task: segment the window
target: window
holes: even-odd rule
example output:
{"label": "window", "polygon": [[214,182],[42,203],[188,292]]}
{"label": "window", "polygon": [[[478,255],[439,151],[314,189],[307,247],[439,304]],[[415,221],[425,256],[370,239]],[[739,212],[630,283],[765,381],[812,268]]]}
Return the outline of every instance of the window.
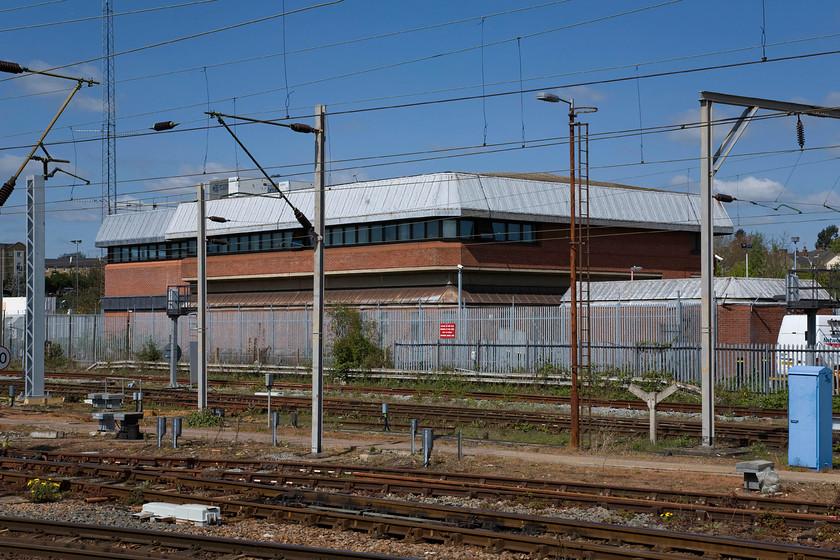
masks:
{"label": "window", "polygon": [[260,234],[249,234],[249,239],[250,251],[260,251]]}
{"label": "window", "polygon": [[507,228],[505,223],[501,222],[492,222],[493,241],[502,242],[507,240]]}
{"label": "window", "polygon": [[129,248],[127,247],[123,247],[121,248],[120,249],[121,253],[120,262],[129,262]]}
{"label": "window", "polygon": [[700,234],[693,232],[689,234],[690,236],[689,242],[690,246],[690,254],[695,255],[701,252]]}
{"label": "window", "polygon": [[272,234],[268,232],[260,234],[260,247],[263,252],[272,248]]}
{"label": "window", "polygon": [[388,224],[384,226],[384,232],[383,241],[386,242],[397,241],[397,228],[396,224]]}
{"label": "window", "polygon": [[357,231],[357,242],[360,244],[368,244],[370,241],[370,226],[364,225],[359,225]]}
{"label": "window", "polygon": [[167,244],[161,243],[163,244],[158,244],[158,251],[157,249],[158,259],[159,259],[163,260],[168,258]]}
{"label": "window", "polygon": [[443,238],[457,238],[457,221],[453,219],[442,220],[442,234]]}
{"label": "window", "polygon": [[329,245],[334,246],[339,246],[343,245],[343,232],[341,226],[337,226],[330,228],[330,234],[328,237]]}
{"label": "window", "polygon": [[522,241],[532,243],[536,241],[536,235],[532,224],[521,224],[521,237]]}
{"label": "window", "polygon": [[400,223],[397,225],[398,231],[398,240],[402,241],[411,239],[411,223]]}
{"label": "window", "polygon": [[139,247],[139,260],[142,261],[147,261],[149,256],[148,253],[148,247],[147,245],[143,245]]}
{"label": "window", "polygon": [[191,239],[188,241],[187,250],[187,255],[184,256],[194,256],[198,253],[196,249],[197,243],[195,239]]}
{"label": "window", "polygon": [[473,220],[466,220],[462,219],[460,222],[460,238],[465,239],[471,239],[474,234],[474,224]]}
{"label": "window", "polygon": [[425,239],[425,223],[421,221],[410,224],[411,228],[411,240],[420,240]]}
{"label": "window", "polygon": [[356,234],[356,226],[354,225],[343,226],[344,232],[344,240],[345,244],[351,245],[355,245],[357,243]]}
{"label": "window", "polygon": [[432,220],[426,223],[426,238],[435,240],[440,238],[440,230],[441,220]]}
{"label": "window", "polygon": [[133,262],[137,262],[139,259],[139,248],[138,246],[134,246],[130,248],[130,261]]}
{"label": "window", "polygon": [[521,241],[521,229],[522,225],[519,223],[508,223],[507,226],[507,234],[508,240],[516,242]]}
{"label": "window", "polygon": [[382,224],[374,224],[370,226],[370,243],[381,243],[384,238],[384,229]]}

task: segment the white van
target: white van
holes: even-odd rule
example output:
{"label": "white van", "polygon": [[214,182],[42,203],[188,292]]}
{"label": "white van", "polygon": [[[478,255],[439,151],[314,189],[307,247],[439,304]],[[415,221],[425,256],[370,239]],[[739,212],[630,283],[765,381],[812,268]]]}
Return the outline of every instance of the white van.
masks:
{"label": "white van", "polygon": [[[807,344],[806,332],[807,328],[807,316],[803,314],[784,315],[777,339],[779,348],[777,373],[785,375],[789,367],[797,365],[806,365],[806,354],[804,350]],[[816,333],[815,344],[817,352],[815,359],[815,365],[828,367],[834,370],[840,369],[840,316],[834,315],[816,315]]]}

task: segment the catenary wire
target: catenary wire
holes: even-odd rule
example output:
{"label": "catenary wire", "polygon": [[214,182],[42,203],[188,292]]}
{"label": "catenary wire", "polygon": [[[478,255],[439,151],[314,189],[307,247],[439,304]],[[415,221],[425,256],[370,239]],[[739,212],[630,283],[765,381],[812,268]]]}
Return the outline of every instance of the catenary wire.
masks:
{"label": "catenary wire", "polygon": [[[103,15],[98,15],[81,18],[64,20],[52,22],[47,22],[11,28],[0,29],[0,33],[19,31],[47,27],[58,25],[77,23],[102,19]],[[187,7],[200,4],[204,4],[219,1],[217,0],[196,0],[194,1],[176,5],[160,6],[113,14],[113,17],[117,17],[145,13],[176,8]]]}

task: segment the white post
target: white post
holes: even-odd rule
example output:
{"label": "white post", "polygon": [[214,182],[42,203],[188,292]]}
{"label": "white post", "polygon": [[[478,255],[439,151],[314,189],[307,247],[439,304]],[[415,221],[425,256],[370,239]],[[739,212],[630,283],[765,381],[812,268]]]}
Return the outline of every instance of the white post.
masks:
{"label": "white post", "polygon": [[712,101],[702,99],[701,104],[701,278],[701,323],[700,327],[701,357],[701,426],[702,446],[714,447],[714,386],[716,329],[714,324],[715,306],[713,272],[714,268],[713,235],[714,219],[713,196],[713,182],[714,172],[712,166],[713,135],[712,126]]}
{"label": "white post", "polygon": [[199,184],[197,191],[197,324],[197,358],[198,410],[207,409],[208,391],[206,348],[206,309],[207,305],[206,242],[205,189],[205,184]]}
{"label": "white post", "polygon": [[316,454],[322,453],[323,425],[323,405],[322,401],[323,383],[323,341],[324,303],[324,257],[325,213],[324,209],[325,199],[324,189],[325,185],[325,106],[319,104],[316,108],[316,156],[315,171],[313,243],[314,249],[313,284],[312,363],[312,422],[311,453]]}

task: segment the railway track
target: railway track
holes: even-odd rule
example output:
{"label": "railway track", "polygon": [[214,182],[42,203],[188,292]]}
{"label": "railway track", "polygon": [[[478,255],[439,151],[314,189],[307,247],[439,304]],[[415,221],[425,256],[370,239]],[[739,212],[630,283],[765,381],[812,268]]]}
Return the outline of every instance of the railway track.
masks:
{"label": "railway track", "polygon": [[[575,521],[552,516],[524,515],[426,503],[418,500],[402,501],[341,493],[279,487],[272,485],[216,480],[200,477],[111,466],[31,462],[34,471],[27,472],[26,461],[20,461],[16,471],[0,470],[0,479],[4,484],[21,485],[35,472],[42,477],[44,468],[78,469],[62,478],[62,486],[76,493],[125,498],[142,492],[144,501],[164,501],[178,503],[201,503],[218,506],[229,519],[257,517],[281,522],[300,523],[325,529],[364,532],[381,537],[426,542],[479,546],[489,550],[527,553],[535,557],[628,559],[735,558],[742,560],[814,560],[840,557],[840,553],[830,550],[632,527],[610,524]],[[138,481],[153,480],[167,487],[151,489]],[[196,493],[184,493],[185,488],[196,489]],[[819,523],[812,514],[810,524]],[[120,481],[103,483],[102,478]],[[752,515],[744,512],[745,519]]]}
{"label": "railway track", "polygon": [[310,463],[294,462],[261,462],[245,470],[240,466],[218,470],[211,459],[206,462],[204,468],[169,465],[157,467],[118,466],[109,462],[41,460],[0,457],[0,470],[18,471],[25,468],[42,476],[63,475],[98,477],[156,483],[176,481],[180,485],[201,488],[203,484],[238,493],[259,494],[264,500],[272,500],[294,488],[309,490],[318,489],[368,495],[417,495],[427,497],[453,497],[497,501],[531,501],[556,507],[600,507],[614,511],[628,511],[661,516],[666,512],[685,514],[699,519],[754,524],[770,511],[780,523],[792,528],[812,528],[821,523],[840,529],[837,503],[811,502],[751,494],[724,494],[694,491],[674,491],[610,485],[451,473],[432,473],[408,469],[361,468],[347,465],[324,465],[316,467]]}
{"label": "railway track", "polygon": [[[559,395],[510,392],[426,390],[420,389],[353,386],[337,385],[325,385],[325,392],[337,394],[361,394],[419,398],[424,397],[447,399],[480,400],[555,405],[569,405],[569,397]],[[771,418],[787,418],[787,409],[730,406],[716,405],[716,414],[742,417]],[[647,410],[646,404],[638,399],[629,400],[617,399],[583,398],[583,407]],[[256,390],[265,390],[263,380],[226,379],[224,380],[210,380],[209,385],[214,387],[245,388]],[[98,383],[102,382],[103,377],[101,373],[84,372],[46,372],[46,378],[70,380],[75,379]],[[662,402],[657,405],[657,410],[665,412],[701,413],[700,403]],[[138,379],[145,383],[169,384],[169,376],[131,374],[130,379]],[[294,391],[310,391],[311,384],[288,382],[275,386],[275,390],[281,388]],[[5,375],[22,377],[22,373],[18,371],[7,371]],[[5,380],[0,379],[0,387],[5,386]]]}
{"label": "railway track", "polygon": [[0,559],[43,558],[58,560],[81,560],[102,559],[125,560],[145,560],[166,558],[173,560],[228,560],[239,558],[274,560],[281,558],[285,560],[408,560],[403,557],[350,551],[211,537],[198,535],[95,525],[5,517],[0,517]]}
{"label": "railway track", "polygon": [[[495,409],[391,402],[389,406],[389,424],[393,430],[408,431],[411,419],[417,419],[420,428],[433,428],[439,433],[454,433],[460,428],[468,428],[480,432],[485,429],[496,429],[528,431],[537,430],[551,434],[558,434],[569,429],[571,424],[570,414],[510,408]],[[327,398],[322,401],[326,423],[338,429],[381,430],[384,426],[380,403],[353,399]],[[780,449],[787,447],[788,430],[785,423],[716,422],[716,439],[722,444],[744,447],[759,443],[769,448]],[[631,438],[649,433],[648,419],[582,414],[580,418],[581,433],[593,435],[607,433],[613,436]],[[267,405],[267,396],[254,394],[214,391],[209,396],[209,405],[236,412],[264,409]],[[161,406],[182,407],[193,406],[195,396],[185,389],[147,388],[143,390],[144,400]],[[663,439],[688,438],[698,440],[702,434],[701,422],[662,418],[658,422],[658,436]],[[307,396],[272,396],[272,407],[288,412],[300,410],[305,413],[311,406],[311,399]],[[80,400],[96,390],[91,384],[79,385],[51,382],[45,386],[50,391]],[[0,387],[12,383],[7,378],[0,381]]]}

